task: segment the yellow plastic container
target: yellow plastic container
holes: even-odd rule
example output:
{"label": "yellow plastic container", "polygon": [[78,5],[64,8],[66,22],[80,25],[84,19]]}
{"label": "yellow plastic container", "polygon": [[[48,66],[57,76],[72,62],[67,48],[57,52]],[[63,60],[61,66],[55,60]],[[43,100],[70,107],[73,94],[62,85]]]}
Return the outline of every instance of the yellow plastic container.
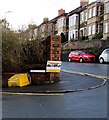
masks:
{"label": "yellow plastic container", "polygon": [[18,86],[21,87],[29,85],[30,83],[28,79],[28,77],[26,73],[22,73],[24,74],[16,74],[10,78],[8,80],[8,87],[14,86]]}

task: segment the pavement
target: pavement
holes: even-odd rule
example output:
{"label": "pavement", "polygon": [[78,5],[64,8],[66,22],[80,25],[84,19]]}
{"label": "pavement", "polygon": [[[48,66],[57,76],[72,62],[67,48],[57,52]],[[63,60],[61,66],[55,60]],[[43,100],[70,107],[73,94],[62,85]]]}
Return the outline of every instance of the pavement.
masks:
{"label": "pavement", "polygon": [[30,85],[22,87],[3,87],[2,89],[2,93],[7,94],[20,93],[18,94],[25,93],[61,93],[76,92],[88,90],[95,89],[102,86],[103,85],[105,85],[107,81],[106,77],[102,76],[95,75],[91,74],[86,74],[78,72],[69,71],[63,70],[61,70],[61,76],[60,81],[53,83],[49,84],[37,85]]}

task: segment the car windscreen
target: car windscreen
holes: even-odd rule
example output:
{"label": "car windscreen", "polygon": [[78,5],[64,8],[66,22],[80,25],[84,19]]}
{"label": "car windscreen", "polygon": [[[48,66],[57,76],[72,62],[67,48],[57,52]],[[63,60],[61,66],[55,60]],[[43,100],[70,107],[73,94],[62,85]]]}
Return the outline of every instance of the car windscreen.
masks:
{"label": "car windscreen", "polygon": [[92,54],[94,53],[87,51],[83,51],[85,52],[80,52],[80,54]]}
{"label": "car windscreen", "polygon": [[107,50],[107,54],[109,54],[109,50]]}
{"label": "car windscreen", "polygon": [[109,54],[109,50],[107,50],[103,53],[105,54]]}

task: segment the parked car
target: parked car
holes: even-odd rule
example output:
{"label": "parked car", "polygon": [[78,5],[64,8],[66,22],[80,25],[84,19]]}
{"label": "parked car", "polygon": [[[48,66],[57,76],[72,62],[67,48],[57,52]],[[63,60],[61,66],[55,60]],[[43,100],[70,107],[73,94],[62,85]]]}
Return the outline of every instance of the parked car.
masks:
{"label": "parked car", "polygon": [[74,61],[78,61],[82,63],[83,62],[95,62],[96,57],[95,56],[92,52],[86,51],[84,51],[80,50],[82,51],[78,50],[74,50],[76,51],[71,51],[69,55],[69,62]]}
{"label": "parked car", "polygon": [[108,48],[104,50],[103,51],[99,57],[99,61],[100,63],[109,62],[109,48]]}

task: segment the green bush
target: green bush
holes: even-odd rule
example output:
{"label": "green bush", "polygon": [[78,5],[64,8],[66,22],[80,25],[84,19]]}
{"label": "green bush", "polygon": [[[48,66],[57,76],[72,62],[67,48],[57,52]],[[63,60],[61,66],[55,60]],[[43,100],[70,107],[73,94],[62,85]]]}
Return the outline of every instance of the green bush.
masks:
{"label": "green bush", "polygon": [[92,40],[96,39],[100,39],[104,36],[103,35],[99,33],[100,34],[96,34],[92,36]]}

